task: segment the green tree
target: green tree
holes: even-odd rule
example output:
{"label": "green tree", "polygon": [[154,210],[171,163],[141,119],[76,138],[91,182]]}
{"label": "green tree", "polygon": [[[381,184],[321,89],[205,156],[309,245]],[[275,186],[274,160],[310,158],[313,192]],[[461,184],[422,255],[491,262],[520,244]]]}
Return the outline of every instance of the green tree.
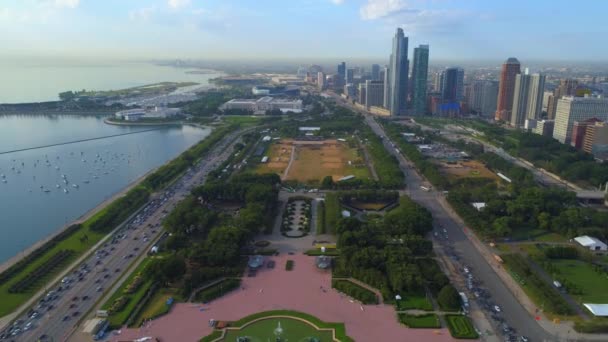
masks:
{"label": "green tree", "polygon": [[444,310],[456,310],[460,309],[461,303],[461,299],[457,291],[452,285],[448,284],[443,287],[438,293],[437,300],[440,306]]}

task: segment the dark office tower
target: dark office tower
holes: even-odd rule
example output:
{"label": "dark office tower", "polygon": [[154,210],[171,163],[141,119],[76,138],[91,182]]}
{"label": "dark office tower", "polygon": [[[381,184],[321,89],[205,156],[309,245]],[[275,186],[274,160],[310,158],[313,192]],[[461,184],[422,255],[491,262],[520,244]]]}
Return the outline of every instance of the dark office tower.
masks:
{"label": "dark office tower", "polygon": [[412,74],[412,95],[411,99],[412,103],[412,115],[424,115],[426,111],[427,98],[426,100],[427,90],[428,67],[429,55],[429,45],[421,45],[413,50],[414,52]]}
{"label": "dark office tower", "polygon": [[441,81],[441,95],[443,103],[457,103],[463,100],[464,96],[464,69],[456,67],[452,67],[444,70],[442,74]]}
{"label": "dark office tower", "polygon": [[516,58],[510,57],[502,66],[501,74],[500,76],[499,91],[497,99],[497,109],[495,115],[495,120],[500,121],[510,121],[514,94],[515,83],[517,74],[520,74],[520,63]]}
{"label": "dark office tower", "polygon": [[373,64],[371,70],[371,80],[373,81],[377,81],[381,80],[380,75],[380,65],[376,64]]}
{"label": "dark office tower", "polygon": [[346,84],[353,83],[354,81],[354,79],[355,69],[350,68],[346,70],[346,74],[345,79]]}
{"label": "dark office tower", "polygon": [[400,28],[398,28],[393,39],[392,54],[390,64],[390,86],[389,103],[391,116],[402,115],[406,115],[406,106],[408,90],[408,71],[409,65],[407,57],[408,49],[408,38],[404,36],[404,31]]}
{"label": "dark office tower", "polygon": [[337,67],[337,75],[338,75],[336,84],[333,86],[338,89],[342,89],[345,83],[346,71],[346,67],[345,62],[341,62]]}

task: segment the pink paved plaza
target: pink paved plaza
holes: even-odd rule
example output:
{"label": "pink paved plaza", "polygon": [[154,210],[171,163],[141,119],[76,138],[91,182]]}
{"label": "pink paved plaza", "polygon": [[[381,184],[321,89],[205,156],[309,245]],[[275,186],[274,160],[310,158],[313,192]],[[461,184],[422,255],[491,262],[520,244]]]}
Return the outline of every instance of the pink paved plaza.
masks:
{"label": "pink paved plaza", "polygon": [[[361,305],[348,299],[331,288],[331,274],[326,271],[321,271],[316,268],[314,258],[303,255],[285,255],[271,258],[277,263],[274,269],[263,269],[258,272],[256,277],[244,277],[242,284],[243,288],[226,295],[206,305],[189,303],[181,303],[174,306],[171,313],[152,322],[147,327],[138,329],[123,329],[120,335],[111,337],[111,341],[131,341],[137,338],[148,337],[155,337],[164,342],[195,342],[213,331],[208,325],[209,319],[233,321],[254,313],[271,310],[286,309],[304,312],[315,316],[326,322],[344,322],[348,335],[357,341],[423,341],[427,342],[442,341],[454,341],[446,329],[410,329],[400,324],[397,320],[394,307],[387,305]],[[285,262],[289,259],[294,260],[295,264],[293,271],[285,271]]]}

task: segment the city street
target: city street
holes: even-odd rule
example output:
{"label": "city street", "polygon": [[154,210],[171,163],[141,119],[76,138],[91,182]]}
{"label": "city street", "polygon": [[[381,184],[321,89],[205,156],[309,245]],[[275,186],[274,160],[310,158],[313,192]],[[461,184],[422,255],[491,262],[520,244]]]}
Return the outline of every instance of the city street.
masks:
{"label": "city street", "polygon": [[214,169],[231,154],[233,145],[237,142],[237,137],[244,132],[239,131],[226,136],[197,166],[193,167],[177,181],[160,194],[156,194],[150,202],[127,224],[115,232],[111,238],[59,283],[48,288],[48,292],[39,300],[35,307],[12,324],[19,329],[17,334],[6,339],[10,341],[66,341],[74,331],[82,328],[83,317],[90,318],[95,316],[91,310],[102,297],[101,305],[111,295],[116,283],[134,263],[147,253],[163,231],[161,225],[163,218],[182,199],[189,194],[192,188],[203,183],[208,173]]}
{"label": "city street", "polygon": [[467,265],[474,271],[475,275],[488,291],[494,301],[500,308],[505,321],[520,334],[525,335],[533,341],[555,341],[554,337],[550,335],[534,321],[534,319],[519,302],[502,281],[489,264],[488,260],[478,250],[465,234],[465,227],[459,224],[445,208],[440,204],[439,197],[444,196],[436,191],[424,191],[420,187],[427,184],[408,161],[392,147],[381,126],[370,116],[366,116],[366,121],[376,134],[383,138],[385,148],[398,158],[402,170],[406,173],[407,192],[410,197],[420,204],[424,206],[432,213],[436,227],[442,226],[446,230],[455,252],[459,255],[462,263]]}

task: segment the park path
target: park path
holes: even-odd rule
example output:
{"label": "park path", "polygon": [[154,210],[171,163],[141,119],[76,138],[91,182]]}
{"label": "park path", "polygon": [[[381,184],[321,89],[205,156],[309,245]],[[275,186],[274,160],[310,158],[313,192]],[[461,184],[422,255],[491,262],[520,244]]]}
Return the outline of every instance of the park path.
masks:
{"label": "park path", "polygon": [[287,176],[295,158],[295,145],[292,145],[292,149],[289,162],[281,177],[282,180],[286,180]]}
{"label": "park path", "polygon": [[[446,315],[453,314],[457,315],[462,313],[459,312],[445,311],[438,310],[430,311],[415,309],[409,309],[407,310],[396,310],[396,313],[401,314],[401,313],[418,316],[420,315],[431,314],[435,314],[441,316]],[[442,326],[446,326],[445,324]]]}
{"label": "park path", "polygon": [[369,155],[367,148],[364,144],[361,144],[364,156],[365,162],[369,169],[374,180],[378,182],[379,178],[374,166],[374,165]]}

